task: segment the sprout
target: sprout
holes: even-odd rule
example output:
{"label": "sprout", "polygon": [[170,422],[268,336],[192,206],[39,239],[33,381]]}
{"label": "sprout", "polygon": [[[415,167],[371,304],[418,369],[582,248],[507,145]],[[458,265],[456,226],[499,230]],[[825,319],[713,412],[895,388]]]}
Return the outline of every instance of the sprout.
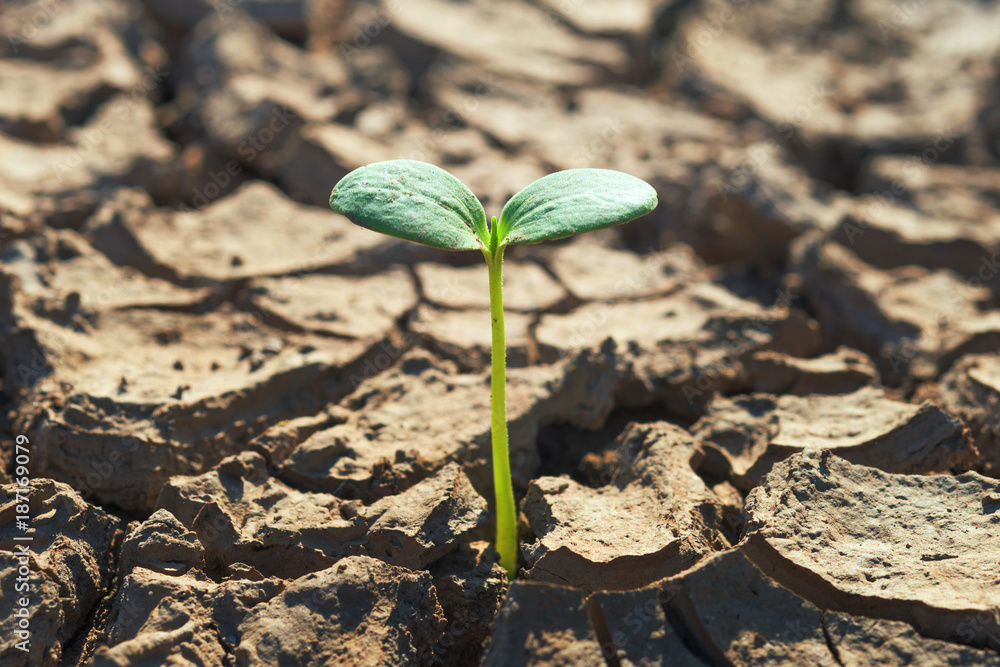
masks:
{"label": "sprout", "polygon": [[517,560],[516,515],[510,469],[505,398],[506,351],[502,288],[502,259],[506,245],[538,243],[628,222],[652,211],[657,205],[656,191],[646,182],[621,172],[598,169],[575,169],[558,172],[537,180],[515,195],[488,225],[483,205],[463,183],[447,172],[431,164],[410,160],[394,160],[371,164],[352,171],[337,184],[330,197],[331,207],[357,224],[377,232],[447,250],[480,250],[487,263],[492,324],[491,357],[491,424],[494,486],[496,501],[496,547],[503,567],[513,579]]}

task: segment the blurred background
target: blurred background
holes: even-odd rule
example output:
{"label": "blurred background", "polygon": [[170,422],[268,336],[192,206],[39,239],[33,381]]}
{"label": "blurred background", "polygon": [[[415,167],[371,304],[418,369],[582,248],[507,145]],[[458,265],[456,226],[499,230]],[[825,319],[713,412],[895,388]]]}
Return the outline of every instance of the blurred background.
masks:
{"label": "blurred background", "polygon": [[708,262],[749,265],[766,274],[780,264],[787,241],[807,228],[835,226],[846,215],[864,216],[870,199],[896,205],[906,201],[906,182],[940,165],[991,166],[1000,158],[1000,88],[996,55],[1000,42],[1000,7],[992,2],[937,0],[770,0],[385,0],[381,3],[328,0],[43,0],[0,4],[0,202],[5,236],[20,234],[33,216],[57,226],[79,226],[118,185],[144,188],[157,206],[199,210],[228,196],[248,180],[265,179],[298,201],[323,207],[337,178],[365,163],[399,156],[425,160],[450,169],[484,199],[488,213],[496,213],[507,196],[551,170],[589,166],[621,169],[651,181],[660,193],[661,207],[650,219],[621,229],[622,244],[641,253],[684,239]]}
{"label": "blurred background", "polygon": [[[675,249],[686,254],[638,269],[632,254],[594,272],[622,284],[601,286],[580,260],[549,299],[538,286],[563,269],[547,259],[559,243],[511,249],[511,261],[536,260],[512,334],[511,364],[549,363],[580,343],[538,338],[539,312],[566,313],[588,299],[630,300],[661,290],[624,283],[630,276],[686,282],[680,266],[708,265],[708,279],[727,289],[722,308],[790,306],[822,341],[794,340],[783,348],[804,357],[850,345],[871,358],[885,384],[913,394],[965,354],[1000,349],[997,251],[1000,247],[1000,3],[981,1],[877,0],[384,0],[376,3],[329,0],[9,0],[0,5],[0,257],[5,266],[0,303],[4,394],[13,424],[36,424],[35,396],[72,389],[106,398],[140,422],[164,403],[203,414],[200,402],[257,384],[260,369],[292,367],[311,383],[376,357],[384,335],[391,362],[412,344],[410,323],[418,302],[431,301],[435,327],[420,340],[470,371],[486,367],[489,345],[475,299],[467,300],[461,272],[438,291],[436,268],[382,270],[425,262],[464,266],[482,263],[476,253],[447,253],[379,239],[333,215],[326,204],[333,184],[354,168],[380,160],[409,157],[440,165],[468,184],[495,216],[509,196],[550,171],[582,167],[616,168],[649,181],[659,193],[659,209],[639,221],[589,236],[601,247],[650,258]],[[335,384],[299,392],[274,411],[263,392],[244,408],[188,433],[193,444],[212,439],[221,450],[188,468],[198,471],[284,417],[311,414],[358,387],[338,375]],[[579,338],[597,346],[610,323],[604,314]],[[691,319],[691,340],[702,340],[716,318]],[[679,400],[673,411],[693,422],[702,407]],[[69,434],[107,420],[113,410],[66,427]],[[679,391],[680,381],[658,366],[650,375]],[[148,507],[156,496],[114,503]],[[185,439],[167,428],[155,438]],[[732,336],[730,322],[711,335]]]}

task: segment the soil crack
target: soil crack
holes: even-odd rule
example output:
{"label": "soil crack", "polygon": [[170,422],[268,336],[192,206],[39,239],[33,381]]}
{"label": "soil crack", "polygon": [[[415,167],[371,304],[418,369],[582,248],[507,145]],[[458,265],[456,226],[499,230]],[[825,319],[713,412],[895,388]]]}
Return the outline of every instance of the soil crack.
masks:
{"label": "soil crack", "polygon": [[597,595],[592,595],[584,603],[589,621],[601,648],[601,652],[608,667],[622,667],[621,662],[614,650],[614,642],[611,633],[608,628],[603,609]]}
{"label": "soil crack", "polygon": [[831,655],[838,665],[845,666],[840,655],[839,650],[836,645],[831,636],[827,620],[828,611],[823,609],[821,620],[822,630],[827,647]]}

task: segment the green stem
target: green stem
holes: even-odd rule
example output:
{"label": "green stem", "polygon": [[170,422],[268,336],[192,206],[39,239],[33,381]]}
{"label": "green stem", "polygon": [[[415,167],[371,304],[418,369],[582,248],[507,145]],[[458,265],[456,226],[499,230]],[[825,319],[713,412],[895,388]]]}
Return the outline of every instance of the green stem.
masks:
{"label": "green stem", "polygon": [[[500,563],[512,580],[515,576],[517,560],[517,532],[516,515],[510,469],[505,393],[506,344],[505,339],[502,287],[502,264],[504,247],[497,244],[494,230],[487,261],[489,272],[490,307],[492,323],[491,358],[491,412],[493,475],[496,501],[496,526],[497,530],[496,547],[500,557]],[[492,229],[496,229],[495,218]]]}

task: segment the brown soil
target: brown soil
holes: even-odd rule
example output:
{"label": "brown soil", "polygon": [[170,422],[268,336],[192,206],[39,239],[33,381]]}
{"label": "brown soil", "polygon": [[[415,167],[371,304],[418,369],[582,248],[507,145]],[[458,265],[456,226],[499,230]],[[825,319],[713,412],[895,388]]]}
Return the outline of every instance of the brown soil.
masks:
{"label": "brown soil", "polygon": [[[282,1],[24,0],[0,7],[0,461],[0,665],[609,665],[1000,665],[1000,7],[988,2],[730,2],[726,0]],[[511,462],[521,521],[520,570],[511,583],[493,552],[487,277],[477,253],[449,253],[390,239],[355,226],[326,207],[331,186],[354,167],[388,158],[422,158],[465,180],[493,215],[520,188],[557,168],[612,167],[645,178],[659,191],[660,208],[639,222],[556,243],[511,248],[506,268]],[[29,458],[30,482],[19,485],[18,455]]]}

